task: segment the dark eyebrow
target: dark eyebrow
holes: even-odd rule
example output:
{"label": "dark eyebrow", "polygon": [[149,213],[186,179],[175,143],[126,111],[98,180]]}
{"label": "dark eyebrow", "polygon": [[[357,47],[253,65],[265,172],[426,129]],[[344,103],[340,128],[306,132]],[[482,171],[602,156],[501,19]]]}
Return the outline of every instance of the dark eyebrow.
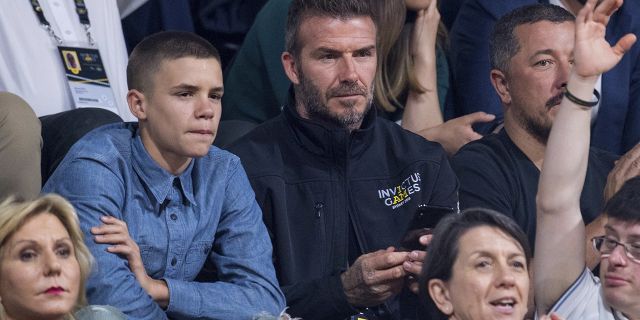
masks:
{"label": "dark eyebrow", "polygon": [[366,47],[365,47],[355,50],[355,52],[370,51],[377,49],[375,45],[371,45]]}
{"label": "dark eyebrow", "polygon": [[338,50],[326,47],[321,47],[314,50],[313,53],[317,55],[322,54],[341,54],[342,52]]}
{"label": "dark eyebrow", "polygon": [[171,88],[177,90],[195,91],[196,91],[200,88],[197,86],[191,85],[182,83]]}
{"label": "dark eyebrow", "polygon": [[542,49],[544,50],[539,50],[535,52],[530,56],[533,57],[540,55],[552,55],[554,51],[551,49]]}
{"label": "dark eyebrow", "polygon": [[224,87],[220,86],[222,87],[215,87],[213,88],[208,92],[213,93],[224,93]]}
{"label": "dark eyebrow", "polygon": [[[313,54],[340,54],[340,56],[343,52],[339,50],[334,49],[327,47],[319,47],[313,51]],[[359,52],[375,50],[376,49],[376,45],[370,45],[368,46],[353,50],[353,52]]]}

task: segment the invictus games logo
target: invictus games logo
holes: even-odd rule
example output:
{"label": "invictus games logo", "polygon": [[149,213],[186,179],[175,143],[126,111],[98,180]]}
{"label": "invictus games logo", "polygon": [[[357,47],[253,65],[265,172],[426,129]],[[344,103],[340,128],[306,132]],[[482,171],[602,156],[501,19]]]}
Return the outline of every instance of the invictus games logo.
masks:
{"label": "invictus games logo", "polygon": [[420,185],[421,178],[419,173],[413,173],[408,177],[399,185],[391,188],[383,189],[378,190],[378,197],[384,201],[385,205],[394,209],[395,209],[410,201],[411,199],[411,195],[421,190]]}

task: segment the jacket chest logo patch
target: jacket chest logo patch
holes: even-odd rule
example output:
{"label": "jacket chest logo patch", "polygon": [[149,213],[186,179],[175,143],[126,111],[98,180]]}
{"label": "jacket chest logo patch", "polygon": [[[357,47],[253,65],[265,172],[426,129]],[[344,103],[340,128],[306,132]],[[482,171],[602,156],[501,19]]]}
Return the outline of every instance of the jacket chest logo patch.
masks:
{"label": "jacket chest logo patch", "polygon": [[411,200],[411,195],[421,190],[420,186],[421,178],[419,173],[413,173],[398,185],[390,188],[380,189],[378,191],[378,198],[382,200],[387,207],[391,207],[392,209],[396,209],[407,203]]}

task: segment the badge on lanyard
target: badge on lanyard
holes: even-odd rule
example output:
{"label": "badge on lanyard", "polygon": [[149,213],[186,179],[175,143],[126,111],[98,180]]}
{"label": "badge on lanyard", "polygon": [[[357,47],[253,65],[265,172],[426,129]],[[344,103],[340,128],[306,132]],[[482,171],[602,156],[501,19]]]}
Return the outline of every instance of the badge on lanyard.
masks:
{"label": "badge on lanyard", "polygon": [[91,107],[98,107],[117,111],[114,95],[112,90],[98,49],[66,46],[57,46],[65,72],[67,80],[76,108]]}
{"label": "badge on lanyard", "polygon": [[44,15],[42,8],[38,0],[29,0],[36,15],[42,26],[57,43],[62,64],[65,71],[67,80],[74,102],[76,108],[91,107],[97,107],[107,109],[112,111],[118,113],[113,92],[107,77],[103,62],[99,52],[91,35],[90,29],[91,27],[87,9],[84,0],[74,0],[77,15],[81,24],[84,28],[87,36],[88,43],[88,47],[64,45],[62,39],[57,35]]}

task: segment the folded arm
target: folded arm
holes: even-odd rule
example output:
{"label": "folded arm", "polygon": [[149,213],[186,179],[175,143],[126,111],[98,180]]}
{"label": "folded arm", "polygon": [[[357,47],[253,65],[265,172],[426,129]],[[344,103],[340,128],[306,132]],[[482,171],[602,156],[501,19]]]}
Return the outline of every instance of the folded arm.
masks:
{"label": "folded arm", "polygon": [[127,259],[107,251],[108,245],[95,242],[91,232],[91,228],[102,224],[100,218],[104,216],[113,216],[120,219],[125,197],[125,190],[122,178],[102,163],[93,159],[81,158],[68,162],[64,162],[49,180],[43,189],[44,192],[55,192],[67,198],[77,210],[82,230],[85,236],[85,242],[97,262],[87,282],[87,295],[90,304],[111,305],[125,313],[131,319],[167,319],[166,315],[159,305],[153,300],[141,286],[128,266]]}

